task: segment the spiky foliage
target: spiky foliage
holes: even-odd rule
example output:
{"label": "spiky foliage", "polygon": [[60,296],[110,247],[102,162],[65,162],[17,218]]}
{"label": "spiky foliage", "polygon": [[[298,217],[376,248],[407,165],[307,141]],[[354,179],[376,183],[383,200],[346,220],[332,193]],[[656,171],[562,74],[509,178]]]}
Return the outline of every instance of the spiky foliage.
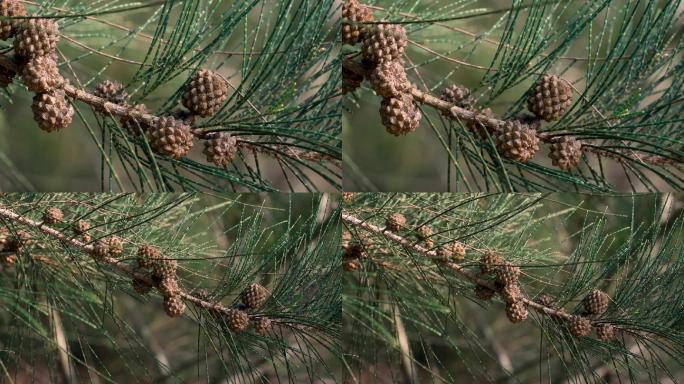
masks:
{"label": "spiky foliage", "polygon": [[[339,355],[340,289],[339,212],[330,196],[314,195],[247,194],[216,197],[175,194],[122,195],[103,194],[8,194],[0,196],[0,228],[6,228],[6,240],[25,230],[31,241],[13,253],[17,257],[11,266],[0,261],[0,343],[3,351],[13,351],[0,359],[0,381],[17,381],[22,377],[33,377],[35,381],[57,381],[66,375],[70,382],[97,380],[104,382],[153,382],[171,377],[180,382],[209,381],[219,377],[235,383],[255,382],[266,376],[281,382],[326,382],[337,375],[333,365]],[[240,293],[255,280],[267,286],[271,298],[258,309],[246,311],[249,318],[269,319],[270,323],[261,321],[240,332],[231,331],[224,314],[242,307]],[[177,283],[167,284],[165,293],[153,288],[156,283],[148,269],[138,269],[137,252],[142,246],[155,246],[163,256],[178,261]],[[126,246],[117,259],[93,259],[88,255],[93,246],[75,237],[71,228],[79,220],[88,220],[93,238],[107,239],[117,235]],[[62,222],[52,225],[42,223],[42,206],[59,207],[65,214]],[[8,252],[8,241],[2,241],[2,256]],[[204,289],[209,293],[194,295]]]}
{"label": "spiky foliage", "polygon": [[[375,20],[403,26],[410,42],[405,50],[406,71],[415,88],[413,94],[424,116],[414,136],[390,141],[382,129],[380,116],[373,110],[382,100],[371,93],[369,81],[362,83],[365,90],[345,97],[345,156],[350,164],[345,169],[345,182],[349,189],[362,190],[425,191],[428,184],[433,191],[583,191],[587,192],[684,190],[684,134],[680,120],[684,110],[683,44],[680,37],[681,9],[678,1],[650,2],[614,0],[584,1],[419,1],[366,0],[359,3],[371,5]],[[531,108],[545,119],[538,130],[540,153],[528,162],[502,155],[491,139],[481,140],[473,126],[472,111],[491,109],[496,120],[506,121]],[[448,111],[453,104],[440,99],[442,89],[455,83],[467,85],[476,100],[475,106]],[[573,153],[554,165],[547,155],[551,146],[558,137],[574,137],[582,142],[581,155]],[[343,46],[343,66],[363,74],[362,49],[354,46]]]}
{"label": "spiky foliage", "polygon": [[[684,334],[681,271],[684,266],[684,214],[680,209],[682,197],[651,195],[623,198],[573,196],[422,194],[357,194],[341,213],[345,229],[351,233],[350,244],[361,236],[372,239],[374,246],[364,258],[356,259],[359,268],[345,274],[343,335],[347,364],[345,382],[361,381],[380,373],[396,382],[546,382],[587,382],[608,372],[617,381],[639,383],[675,380],[683,374]],[[409,232],[428,224],[434,232],[435,247],[457,241],[468,247],[464,261],[434,263],[438,251],[426,248]],[[501,279],[480,272],[480,256],[488,250],[495,250],[505,262],[496,268]],[[384,216],[401,212],[411,227],[400,233],[384,231]],[[610,305],[585,314],[585,296],[603,302],[596,289],[610,296]]]}
{"label": "spiky foliage", "polygon": [[[19,2],[33,18],[26,22],[26,32],[17,32],[16,52],[26,55],[32,52],[56,55],[61,75],[68,81],[65,91],[76,109],[71,133],[56,136],[51,143],[66,150],[60,152],[50,151],[34,163],[26,164],[18,154],[31,152],[45,143],[33,135],[15,138],[11,150],[3,148],[2,167],[10,166],[7,190],[28,190],[32,184],[45,185],[47,178],[54,181],[50,190],[71,190],[75,181],[68,177],[77,174],[83,189],[113,191],[334,191],[341,186],[341,129],[338,88],[340,78],[335,41],[341,20],[335,16],[340,4],[335,0],[269,1],[198,0],[189,2],[149,1],[134,3],[108,0],[103,2]],[[197,94],[185,97],[185,103],[200,115],[191,124],[198,142],[211,133],[226,132],[237,139],[238,147],[234,159],[226,166],[208,162],[199,150],[175,158],[176,153],[156,152],[148,139],[137,132],[147,130],[149,121],[132,119],[131,114],[145,112],[144,108],[132,109],[136,105],[146,105],[148,114],[159,117],[183,111],[183,92],[190,86]],[[29,125],[22,87],[11,87],[2,109],[9,111],[7,127]],[[225,82],[210,90],[193,78],[207,71],[219,74]],[[122,83],[130,95],[128,99],[97,86],[109,81]],[[2,68],[23,66],[24,60],[13,60],[14,51],[8,50],[0,62]],[[39,34],[33,26],[59,25],[60,40],[56,43],[53,28]],[[42,162],[61,165],[40,174],[33,171]],[[81,161],[73,162],[68,155],[78,150]],[[1,28],[5,33],[11,20],[3,20]],[[107,96],[111,104],[105,106],[98,96]],[[44,88],[43,84],[31,83],[33,89]],[[11,48],[12,40],[3,44]]]}

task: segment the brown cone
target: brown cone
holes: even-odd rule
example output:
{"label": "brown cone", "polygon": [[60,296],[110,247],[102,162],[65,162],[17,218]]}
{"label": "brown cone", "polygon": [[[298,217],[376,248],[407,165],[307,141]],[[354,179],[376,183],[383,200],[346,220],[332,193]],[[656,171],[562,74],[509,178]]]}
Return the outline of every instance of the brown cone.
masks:
{"label": "brown cone", "polygon": [[272,323],[270,319],[266,317],[259,317],[253,320],[253,322],[255,330],[257,333],[263,336],[267,335],[268,333],[272,328]]}
{"label": "brown cone", "polygon": [[584,302],[584,307],[587,313],[591,315],[599,315],[603,313],[607,310],[609,303],[609,296],[605,292],[595,289],[585,297]]}
{"label": "brown cone", "polygon": [[506,314],[509,320],[513,323],[518,323],[524,321],[528,315],[528,311],[526,307],[522,301],[518,301],[516,302],[506,303]]}
{"label": "brown cone", "polygon": [[47,132],[52,132],[60,130],[71,124],[74,112],[72,105],[67,101],[65,93],[61,90],[56,90],[52,92],[36,94],[33,99],[32,109],[34,117],[40,128]]}
{"label": "brown cone", "polygon": [[[440,97],[443,100],[458,107],[466,109],[470,109],[473,107],[474,101],[468,89],[464,87],[457,84],[450,85],[452,86],[444,88]],[[448,112],[444,114],[448,114]]]}
{"label": "brown cone", "polygon": [[528,100],[528,110],[536,115],[540,118],[547,121],[554,121],[560,119],[564,113],[568,110],[572,103],[572,89],[566,81],[555,75],[543,75],[533,87],[532,94]]}
{"label": "brown cone", "polygon": [[568,170],[577,166],[581,160],[582,152],[582,143],[574,138],[565,136],[556,139],[551,145],[549,156],[552,160],[553,165],[558,167],[563,170]]}
{"label": "brown cone", "polygon": [[29,90],[33,92],[40,93],[48,92],[60,87],[64,84],[64,79],[59,72],[56,61],[52,56],[38,56],[27,61],[23,67],[21,72],[22,80]]}
{"label": "brown cone", "polygon": [[240,332],[245,330],[249,325],[249,316],[243,311],[236,309],[228,309],[225,315],[225,319],[226,323],[231,330],[236,332]]}
{"label": "brown cone", "polygon": [[480,269],[482,274],[494,274],[503,262],[502,258],[492,250],[486,250],[482,256],[480,260]]}
{"label": "brown cone", "polygon": [[405,30],[403,26],[395,24],[379,24],[370,28],[364,37],[362,50],[363,56],[366,60],[372,63],[377,64],[401,59],[403,55],[405,46],[407,45],[407,38]]}
{"label": "brown cone", "polygon": [[137,260],[139,268],[152,268],[155,262],[159,259],[161,254],[158,248],[147,244],[143,244],[138,248],[137,253]]}
{"label": "brown cone", "polygon": [[591,324],[590,320],[580,316],[574,316],[570,319],[569,326],[570,332],[577,337],[581,337],[586,336],[590,333],[591,329]]}
{"label": "brown cone", "polygon": [[405,94],[398,98],[392,97],[383,99],[381,103],[380,112],[382,123],[388,132],[396,136],[400,136],[414,131],[419,127],[422,114],[415,105],[411,94]]}
{"label": "brown cone", "polygon": [[164,309],[168,316],[173,317],[177,317],[181,316],[184,312],[186,308],[186,306],[179,295],[175,295],[171,296],[164,296]]}
{"label": "brown cone", "polygon": [[148,133],[151,148],[156,152],[162,155],[171,157],[175,159],[179,159],[187,154],[193,145],[193,136],[189,126],[169,116],[165,116],[156,118]]}
{"label": "brown cone", "polygon": [[125,91],[124,87],[121,83],[114,81],[106,80],[98,85],[95,90],[94,93],[95,96],[105,99],[113,103],[119,104],[123,104],[128,97],[128,93]]}
{"label": "brown cone", "polygon": [[59,30],[56,22],[50,19],[44,19],[37,18],[33,19],[27,19],[23,21],[17,26],[17,30],[14,42],[14,49],[16,54],[21,57],[27,59],[42,56],[47,56],[55,52],[59,38]]}
{"label": "brown cone", "polygon": [[538,144],[539,140],[536,135],[536,131],[530,128],[517,120],[511,120],[504,123],[495,134],[495,143],[498,151],[501,155],[519,162],[527,162],[534,156],[539,149]]}
{"label": "brown cone", "polygon": [[345,23],[344,21],[361,22],[368,22],[373,21],[373,15],[370,9],[366,6],[361,4],[356,0],[347,0],[343,3],[342,10],[342,43],[347,44],[354,45],[363,39],[367,27],[361,25],[350,23]]}
{"label": "brown cone", "polygon": [[244,290],[241,296],[242,303],[247,307],[251,309],[256,309],[261,307],[267,300],[269,296],[268,291],[264,287],[256,283],[252,283],[248,288]]}
{"label": "brown cone", "polygon": [[610,324],[604,323],[600,324],[598,324],[595,328],[596,334],[598,338],[599,339],[603,341],[609,341],[614,339],[615,337],[615,331],[614,327]]}
{"label": "brown cone", "polygon": [[209,70],[199,70],[192,78],[190,82],[186,86],[182,99],[183,105],[195,114],[204,117],[212,116],[219,110],[228,97],[228,83],[216,73]]}
{"label": "brown cone", "polygon": [[207,161],[213,163],[218,166],[226,166],[234,159],[237,152],[237,140],[231,134],[224,132],[215,133],[205,141],[203,152],[206,156]]}
{"label": "brown cone", "polygon": [[[0,16],[9,17],[26,16],[26,12],[22,2],[19,0],[2,0],[0,3]],[[12,37],[16,34],[18,25],[23,19],[2,19],[0,22],[0,40],[6,40]]]}
{"label": "brown cone", "polygon": [[369,81],[377,95],[385,98],[392,97],[400,97],[411,90],[411,84],[406,75],[404,67],[400,61],[389,61],[378,65],[372,70],[369,77]]}

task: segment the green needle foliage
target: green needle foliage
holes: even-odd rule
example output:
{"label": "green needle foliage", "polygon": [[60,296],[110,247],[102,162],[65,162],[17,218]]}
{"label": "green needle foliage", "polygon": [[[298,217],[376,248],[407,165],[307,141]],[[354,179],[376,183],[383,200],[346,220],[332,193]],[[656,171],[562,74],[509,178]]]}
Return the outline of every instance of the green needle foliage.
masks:
{"label": "green needle foliage", "polygon": [[[577,195],[554,195],[360,194],[349,195],[342,216],[346,231],[345,282],[343,297],[343,345],[347,363],[346,378],[360,382],[489,382],[608,383],[681,382],[684,374],[684,314],[682,275],[684,268],[684,215],[681,196],[647,195],[632,197],[597,197]],[[522,270],[518,282],[522,295],[528,299],[526,320],[516,324],[508,320],[503,296],[496,294],[488,301],[475,293],[476,284],[467,274],[493,284],[492,276],[480,274],[481,256],[491,250]],[[608,294],[607,310],[597,314],[588,314],[583,299],[595,288]],[[435,253],[425,253],[457,242],[465,247],[465,255],[445,261],[431,260]],[[591,320],[592,332],[582,337],[573,334],[569,322],[558,312]],[[385,219],[396,212],[404,215],[407,223],[397,231],[385,231]],[[595,330],[605,324],[615,330],[614,339],[601,340]],[[419,238],[417,228],[428,225],[433,236]],[[543,295],[548,295],[547,312],[538,310]],[[350,252],[360,245],[363,253]]]}
{"label": "green needle foliage", "polygon": [[[97,151],[101,160],[98,165],[101,182],[88,185],[87,190],[124,191],[312,191],[339,189],[341,150],[337,68],[334,38],[338,28],[334,0],[296,1],[223,0],[135,2],[108,0],[104,1],[43,1],[39,7],[32,2],[24,2],[28,15],[52,18],[59,24],[61,38],[58,46],[59,70],[71,85],[92,93],[97,85],[106,80],[116,80],[123,84],[129,96],[128,105],[145,104],[153,116],[175,115],[182,110],[181,95],[193,76],[200,68],[219,72],[229,84],[227,99],[215,115],[195,121],[192,126],[196,136],[222,132],[230,133],[238,142],[238,153],[227,166],[217,166],[206,161],[202,152],[203,143],[197,139],[191,154],[176,160],[153,152],[147,140],[127,132],[120,124],[120,116],[96,111],[86,102],[73,100],[78,135],[69,135],[65,140],[80,136],[91,142],[90,152]],[[3,171],[7,176],[5,189],[24,190],[30,187],[16,172]],[[7,104],[26,92],[23,84],[17,80],[4,93]],[[18,100],[6,108],[23,114],[30,109],[30,101]],[[0,46],[7,58],[12,56],[12,40],[2,42]],[[18,171],[18,161],[10,155],[1,157]],[[22,150],[11,148],[18,153],[36,150],[27,142]]]}
{"label": "green needle foliage", "polygon": [[[544,141],[534,159],[526,163],[510,160],[498,153],[494,138],[481,140],[469,128],[466,120],[447,117],[432,105],[419,101],[422,118],[419,131],[397,139],[383,132],[377,110],[380,100],[365,81],[361,89],[345,99],[345,140],[352,144],[344,155],[347,190],[426,191],[426,185],[438,191],[582,191],[599,192],[622,191],[662,191],[683,189],[684,134],[681,128],[683,86],[682,67],[681,9],[676,1],[601,0],[597,1],[488,1],[484,0],[438,1],[403,0],[399,1],[369,0],[360,2],[371,6],[375,21],[400,24],[406,29],[408,38],[404,66],[411,82],[420,90],[439,97],[444,88],[457,83],[470,89],[475,99],[475,111],[491,108],[498,119],[513,119],[525,110],[532,85],[544,74],[556,75],[570,82],[573,89],[573,106],[557,121],[545,123],[536,131]],[[574,137],[584,145],[579,166],[567,171],[552,165],[548,155],[550,142],[561,137]],[[343,60],[359,60],[359,46],[344,45]],[[378,122],[371,127],[366,123],[370,119]]]}
{"label": "green needle foliage", "polygon": [[[39,222],[46,207],[60,207],[65,219],[49,226],[67,235],[61,241],[41,229],[0,214],[0,226],[8,230],[3,249],[0,276],[0,382],[44,381],[57,382],[213,382],[219,379],[242,383],[279,381],[290,382],[312,382],[335,377],[338,362],[341,312],[340,290],[339,209],[328,195],[264,195],[248,194],[217,197],[182,194],[115,195],[111,194],[8,194],[0,197],[0,208]],[[253,324],[244,331],[233,331],[229,317],[185,299],[186,309],[182,317],[170,318],[165,313],[161,294],[155,289],[144,295],[133,289],[131,276],[121,270],[120,266],[145,274],[137,265],[136,249],[145,243],[157,247],[165,257],[178,262],[177,283],[186,294],[249,313],[251,323],[256,318],[269,318],[273,326],[264,334],[257,333]],[[98,261],[69,241],[82,239],[70,229],[79,218],[90,223],[88,244],[95,244],[99,239],[116,234],[124,241],[124,250],[112,264]],[[259,283],[270,292],[266,303],[256,309],[241,308],[241,292],[252,283]],[[30,234],[30,243],[18,252],[8,252],[7,241],[20,230]]]}

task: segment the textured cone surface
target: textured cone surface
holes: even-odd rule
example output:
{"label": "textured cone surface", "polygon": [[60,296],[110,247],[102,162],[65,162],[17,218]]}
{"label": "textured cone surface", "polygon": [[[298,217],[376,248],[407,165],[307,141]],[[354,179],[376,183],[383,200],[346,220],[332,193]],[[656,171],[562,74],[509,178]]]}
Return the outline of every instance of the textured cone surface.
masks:
{"label": "textured cone surface", "polygon": [[614,328],[611,324],[607,324],[603,323],[605,324],[598,324],[595,329],[596,331],[597,338],[603,341],[609,341],[614,339],[615,337],[615,332]]}
{"label": "textured cone surface", "polygon": [[41,93],[34,96],[32,107],[34,118],[41,129],[47,132],[53,132],[64,128],[71,124],[74,112],[73,108],[67,100],[64,92],[59,89],[49,93]]}
{"label": "textured cone surface", "polygon": [[44,223],[49,224],[47,225],[54,224],[55,224],[62,221],[64,217],[63,213],[59,208],[53,207],[51,207],[46,209],[44,213],[42,218]]}
{"label": "textured cone surface", "polygon": [[403,55],[405,46],[407,45],[407,38],[405,30],[401,25],[391,24],[378,24],[369,29],[364,38],[362,52],[364,58],[371,63],[380,64],[401,59]]}
{"label": "textured cone surface", "polygon": [[52,56],[39,56],[29,60],[23,67],[21,72],[22,80],[29,90],[33,92],[40,93],[48,92],[60,87],[64,84],[64,79],[59,72],[56,61]]}
{"label": "textured cone surface", "polygon": [[[26,12],[24,7],[20,0],[2,0],[0,3],[0,16],[9,17],[26,16]],[[14,36],[21,21],[21,19],[17,19],[13,20],[9,19],[0,20],[0,40],[6,40]]]}
{"label": "textured cone surface", "polygon": [[500,256],[493,251],[487,249],[482,256],[480,260],[480,269],[482,274],[494,274],[503,261]]}
{"label": "textured cone surface", "polygon": [[249,308],[253,309],[260,308],[267,300],[269,296],[268,291],[262,286],[256,283],[252,283],[242,294],[242,303]]}
{"label": "textured cone surface", "polygon": [[195,114],[205,117],[214,115],[221,107],[228,97],[228,84],[222,78],[212,71],[206,70],[200,70],[195,74],[186,88],[182,98],[183,105]]}
{"label": "textured cone surface", "polygon": [[206,156],[207,161],[213,163],[218,166],[226,166],[234,159],[237,151],[237,140],[232,135],[222,132],[213,135],[212,137],[205,141],[204,145],[205,145],[203,152]]}
{"label": "textured cone surface", "polygon": [[75,223],[74,223],[72,227],[73,231],[77,234],[82,234],[89,230],[90,229],[90,225],[87,221],[80,219]]}
{"label": "textured cone surface", "polygon": [[533,89],[532,93],[527,102],[528,110],[540,118],[546,121],[554,121],[559,119],[568,109],[572,103],[572,90],[570,86],[566,81],[555,75],[545,75],[537,81]]}
{"label": "textured cone surface", "polygon": [[538,144],[539,140],[536,135],[536,131],[516,120],[512,120],[504,123],[496,133],[495,143],[500,154],[511,159],[524,163],[530,160],[536,153],[539,149]]}
{"label": "textured cone surface", "polygon": [[149,293],[151,290],[152,288],[153,287],[144,281],[139,279],[133,279],[132,282],[132,286],[135,291],[136,292],[143,295]]}
{"label": "textured cone surface", "polygon": [[505,262],[496,272],[496,278],[497,282],[503,285],[517,285],[519,276],[521,271],[519,267],[515,266],[508,262]]}
{"label": "textured cone surface", "polygon": [[235,309],[229,309],[225,315],[226,323],[231,330],[237,332],[244,331],[249,325],[249,316],[243,311]]}
{"label": "textured cone surface", "polygon": [[121,239],[117,236],[111,236],[106,239],[108,243],[109,247],[109,254],[113,256],[115,256],[120,255],[123,251],[123,243]]}
{"label": "textured cone surface", "polygon": [[265,317],[258,317],[260,318],[256,318],[253,322],[255,330],[257,333],[263,336],[267,334],[271,330],[272,326],[272,323],[270,319]]}
{"label": "textured cone surface", "polygon": [[[128,116],[120,117],[120,122],[123,128],[133,136],[139,135],[142,130],[143,134],[149,130],[149,125],[145,121],[141,120]],[[149,114],[149,109],[143,104],[138,104],[134,106],[129,106],[130,109],[136,111],[140,113]]]}
{"label": "textured cone surface", "polygon": [[451,261],[449,260],[458,261],[463,260],[465,256],[465,247],[462,243],[458,242],[448,244],[438,247],[437,254],[442,261]]}
{"label": "textured cone surface", "polygon": [[516,301],[518,302],[506,303],[506,314],[509,320],[513,323],[518,323],[524,321],[528,315],[528,311],[522,301]]}
{"label": "textured cone surface", "polygon": [[121,83],[114,81],[106,80],[98,85],[95,90],[94,95],[98,97],[102,98],[114,103],[121,104],[128,98],[128,95]]}
{"label": "textured cone surface", "polygon": [[487,134],[494,137],[497,130],[500,126],[489,123],[489,119],[493,118],[495,116],[490,108],[486,108],[479,111],[473,120],[466,121],[465,126],[468,130],[474,133],[478,138],[483,140],[487,139]]}
{"label": "textured cone surface", "polygon": [[480,285],[476,285],[474,289],[476,296],[480,299],[485,301],[489,300],[494,296],[495,292],[495,291],[487,287]]}
{"label": "textured cone surface", "polygon": [[574,316],[570,321],[569,328],[571,333],[576,336],[579,337],[587,336],[591,330],[591,323],[589,319],[584,318],[580,316]]}
{"label": "textured cone surface", "polygon": [[165,258],[161,258],[156,261],[153,265],[153,274],[159,278],[164,279],[170,277],[175,277],[177,269],[178,264],[177,264],[176,260]]}
{"label": "textured cone surface", "polygon": [[535,301],[540,304],[547,307],[554,309],[558,309],[554,299],[550,296],[546,294],[542,294],[537,297]]}
{"label": "textured cone surface", "polygon": [[[461,108],[468,109],[472,109],[474,101],[472,98],[468,89],[462,86],[455,84],[453,84],[442,91],[440,98],[445,101]],[[448,112],[444,114],[448,114]]]}
{"label": "textured cone surface", "polygon": [[168,296],[164,297],[164,309],[168,316],[173,317],[178,317],[182,315],[186,307],[184,303],[179,295],[174,295],[172,296]]}
{"label": "textured cone surface", "polygon": [[388,132],[396,136],[400,136],[415,131],[420,124],[421,114],[417,107],[416,107],[410,94],[404,94],[399,97],[384,98],[381,103],[380,110],[380,114],[382,122]]}
{"label": "textured cone surface", "polygon": [[[362,22],[368,22],[373,21],[373,16],[371,10],[366,6],[361,4],[356,0],[346,0],[342,7],[342,17],[343,21]],[[347,44],[354,45],[363,39],[366,27],[362,25],[356,25],[349,23],[342,22],[342,43]]]}
{"label": "textured cone surface", "polygon": [[361,263],[356,260],[347,260],[342,263],[342,266],[345,271],[350,272],[356,271],[360,269],[361,267]]}
{"label": "textured cone surface", "polygon": [[501,291],[501,296],[506,303],[512,303],[516,302],[520,300],[522,296],[521,290],[517,284],[512,284],[510,285],[506,285]]}
{"label": "textured cone surface", "polygon": [[385,62],[376,66],[371,72],[369,77],[369,81],[377,95],[387,98],[390,97],[398,97],[405,93],[409,92],[411,88],[411,84],[408,79],[403,65],[400,61],[396,60],[394,61]]}
{"label": "textured cone surface", "polygon": [[49,19],[26,19],[18,25],[14,43],[14,48],[17,55],[24,58],[32,58],[40,56],[47,56],[55,52],[59,38],[59,32],[57,23]]}
{"label": "textured cone surface", "polygon": [[143,244],[138,248],[137,253],[138,258],[137,259],[139,268],[152,268],[156,260],[160,258],[160,253],[159,249],[153,246],[147,244]]}
{"label": "textured cone surface", "polygon": [[16,76],[16,72],[13,69],[0,66],[0,88],[5,88],[12,83],[15,76]]}
{"label": "textured cone surface", "polygon": [[393,213],[386,218],[385,225],[387,230],[395,232],[403,228],[406,224],[406,218],[400,213]]}
{"label": "textured cone surface", "polygon": [[360,87],[364,79],[363,75],[361,75],[347,68],[343,67],[342,70],[342,93],[345,94],[353,92]]}
{"label": "textured cone surface", "polygon": [[605,292],[595,289],[585,297],[584,302],[584,307],[587,313],[593,315],[599,315],[603,313],[607,310],[609,303],[609,296]]}
{"label": "textured cone surface", "polygon": [[549,156],[552,160],[553,165],[558,167],[563,170],[568,170],[577,166],[581,160],[582,152],[581,148],[582,146],[581,142],[571,137],[562,137],[555,140],[553,144],[551,144]]}
{"label": "textured cone surface", "polygon": [[111,236],[109,237],[100,239],[94,244],[93,254],[97,259],[101,259],[108,256],[115,256],[120,255],[123,251],[123,244],[121,240],[118,236]]}
{"label": "textured cone surface", "polygon": [[100,239],[98,240],[97,240],[93,247],[93,251],[92,253],[95,258],[99,260],[100,260],[109,255],[109,242],[105,239]]}
{"label": "textured cone surface", "polygon": [[175,276],[167,277],[162,279],[158,285],[158,290],[165,296],[174,296],[178,294],[180,290]]}
{"label": "textured cone surface", "polygon": [[162,155],[169,156],[175,159],[179,159],[188,153],[193,144],[193,136],[189,126],[169,116],[156,118],[153,124],[149,131],[149,139],[151,148],[156,152]]}

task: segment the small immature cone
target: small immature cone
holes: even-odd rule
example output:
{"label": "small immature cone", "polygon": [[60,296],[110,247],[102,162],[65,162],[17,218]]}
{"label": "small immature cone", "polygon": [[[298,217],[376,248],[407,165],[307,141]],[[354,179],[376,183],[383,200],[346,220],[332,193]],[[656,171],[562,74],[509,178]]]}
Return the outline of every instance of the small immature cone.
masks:
{"label": "small immature cone", "polygon": [[[443,100],[458,107],[466,109],[470,109],[473,107],[474,101],[468,89],[464,87],[457,84],[450,85],[452,86],[444,88],[439,98]],[[443,112],[443,114],[449,115],[449,112]]]}
{"label": "small immature cone", "polygon": [[604,341],[609,341],[614,339],[615,337],[615,330],[613,325],[605,323],[600,324],[596,325],[595,329],[596,333],[598,339]]}
{"label": "small immature cone", "polygon": [[94,92],[95,96],[105,99],[113,103],[120,104],[124,103],[127,98],[128,98],[128,94],[125,90],[124,86],[120,83],[116,81],[105,80],[97,86]]}
{"label": "small immature cone", "polygon": [[76,234],[83,234],[89,230],[90,228],[90,224],[86,221],[82,219],[79,219],[78,221],[73,224],[72,229]]}
{"label": "small immature cone", "polygon": [[272,323],[270,319],[266,317],[259,317],[253,320],[253,322],[255,331],[260,335],[264,336],[268,334],[268,333],[272,328]]}

